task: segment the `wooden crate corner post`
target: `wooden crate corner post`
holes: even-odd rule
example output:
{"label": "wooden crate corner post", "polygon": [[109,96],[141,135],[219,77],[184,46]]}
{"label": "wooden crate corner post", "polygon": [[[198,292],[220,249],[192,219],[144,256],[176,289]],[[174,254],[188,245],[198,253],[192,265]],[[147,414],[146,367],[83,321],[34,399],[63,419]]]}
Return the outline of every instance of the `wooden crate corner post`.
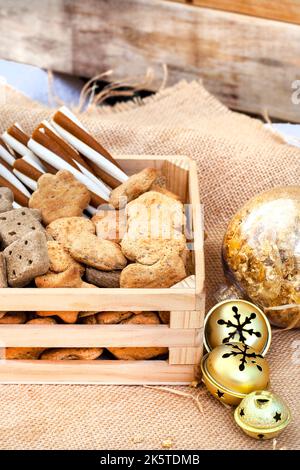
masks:
{"label": "wooden crate corner post", "polygon": [[[198,309],[189,311],[170,311],[170,329],[193,329],[194,331],[193,343],[189,346],[185,347],[169,348],[169,363],[172,365],[194,365],[194,371],[195,379],[199,378],[200,372],[199,366],[203,352],[203,331],[204,309],[204,300],[198,304]],[[184,285],[190,288],[196,288],[196,279],[193,274],[183,281]],[[176,287],[179,287],[180,282]]]}
{"label": "wooden crate corner post", "polygon": [[199,194],[198,186],[197,167],[196,163],[190,159],[184,159],[183,162],[176,161],[176,166],[181,168],[181,171],[189,169],[185,174],[188,178],[184,185],[179,185],[186,187],[186,202],[191,205],[192,225],[193,262],[195,273],[174,286],[170,289],[183,288],[192,290],[194,294],[195,304],[193,310],[175,311],[170,311],[170,329],[192,329],[194,333],[193,343],[188,346],[182,347],[173,347],[169,348],[169,365],[194,365],[194,379],[200,378],[200,369],[199,365],[203,354],[203,328],[205,309],[205,292],[204,285],[205,277],[204,254],[204,235],[203,212]]}

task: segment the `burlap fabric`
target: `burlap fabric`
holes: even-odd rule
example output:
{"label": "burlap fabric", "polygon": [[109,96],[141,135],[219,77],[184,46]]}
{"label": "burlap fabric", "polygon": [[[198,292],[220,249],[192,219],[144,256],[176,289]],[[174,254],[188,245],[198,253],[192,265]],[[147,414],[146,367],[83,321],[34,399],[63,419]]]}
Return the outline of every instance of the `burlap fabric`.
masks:
{"label": "burlap fabric", "polygon": [[[81,117],[85,124],[113,153],[156,154],[185,154],[197,161],[199,173],[199,188],[205,208],[205,221],[208,237],[206,243],[206,267],[208,306],[212,303],[214,293],[223,279],[220,258],[221,241],[229,218],[248,198],[265,189],[278,185],[299,184],[299,150],[288,146],[264,128],[260,121],[231,112],[205,91],[199,82],[187,83],[183,82],[144,101],[90,112]],[[204,388],[200,388],[200,398],[204,412],[200,413],[193,400],[161,391],[158,386],[154,390],[141,387],[107,386],[2,386],[0,388],[0,446],[4,449],[161,449],[163,441],[170,437],[174,449],[273,449],[273,441],[258,442],[247,437],[236,427],[232,418],[232,410],[223,406],[207,394]],[[277,448],[299,449],[300,431],[299,387],[300,381],[300,367],[296,349],[299,331],[275,332],[270,354],[272,388],[286,398],[293,412],[293,422],[276,443]],[[28,131],[50,113],[49,109],[33,103],[11,90],[6,91],[6,103],[2,106],[0,117],[1,131],[16,119]],[[182,391],[194,394],[199,393],[187,387],[176,387]]]}

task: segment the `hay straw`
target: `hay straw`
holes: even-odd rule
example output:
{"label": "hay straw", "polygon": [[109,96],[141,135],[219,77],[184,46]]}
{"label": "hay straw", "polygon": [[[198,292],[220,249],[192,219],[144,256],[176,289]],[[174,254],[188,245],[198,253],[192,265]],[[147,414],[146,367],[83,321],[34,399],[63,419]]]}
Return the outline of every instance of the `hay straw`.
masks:
{"label": "hay straw", "polygon": [[[86,82],[80,93],[77,106],[71,106],[75,112],[79,113],[86,112],[96,109],[108,99],[114,97],[123,97],[133,98],[142,103],[142,99],[135,95],[138,91],[153,89],[152,84],[155,78],[155,74],[152,68],[148,68],[144,76],[142,77],[138,77],[128,76],[121,80],[113,80],[105,86],[96,94],[97,81],[102,80],[108,81],[106,80],[113,75],[114,71],[112,70],[108,70],[93,77]],[[48,100],[50,105],[53,104],[60,106],[65,105],[64,101],[55,94],[54,85],[54,76],[52,71],[48,69]],[[168,70],[166,64],[162,64],[163,74],[162,81],[159,87],[153,92],[160,92],[166,87],[168,79]]]}
{"label": "hay straw", "polygon": [[262,116],[265,122],[270,126],[269,128],[270,132],[272,132],[274,136],[275,137],[282,143],[286,143],[285,139],[283,137],[280,132],[273,128],[273,124],[269,116],[267,108],[262,111]]}

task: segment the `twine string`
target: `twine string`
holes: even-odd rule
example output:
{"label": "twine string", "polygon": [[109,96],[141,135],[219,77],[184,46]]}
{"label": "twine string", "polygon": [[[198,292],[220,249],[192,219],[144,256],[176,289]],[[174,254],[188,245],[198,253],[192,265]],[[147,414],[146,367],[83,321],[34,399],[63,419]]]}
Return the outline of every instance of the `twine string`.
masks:
{"label": "twine string", "polygon": [[204,412],[200,399],[200,395],[204,392],[200,392],[196,395],[189,393],[184,392],[167,387],[157,387],[146,385],[144,385],[144,388],[152,389],[158,391],[160,391],[180,396],[191,399],[195,404],[197,408],[203,416]]}

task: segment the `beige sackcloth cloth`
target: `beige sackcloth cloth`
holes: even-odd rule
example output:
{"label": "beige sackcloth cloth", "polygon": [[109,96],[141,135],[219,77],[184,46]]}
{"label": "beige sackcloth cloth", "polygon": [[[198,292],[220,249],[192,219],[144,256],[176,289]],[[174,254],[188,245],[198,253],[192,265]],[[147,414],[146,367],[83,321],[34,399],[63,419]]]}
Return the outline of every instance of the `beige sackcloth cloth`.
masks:
{"label": "beige sackcloth cloth", "polygon": [[[277,448],[300,449],[300,408],[299,404],[300,370],[300,353],[298,360],[295,348],[300,340],[299,331],[276,331],[268,357],[270,362],[272,389],[286,399],[292,411],[294,421],[276,441],[257,441],[245,436],[233,421],[232,410],[225,407],[209,395],[202,386],[197,390],[187,387],[172,387],[177,390],[199,396],[203,409],[202,414],[191,398],[174,395],[165,391],[138,386],[0,385],[0,449],[161,449],[163,441],[170,439],[174,449],[268,449]],[[200,193],[205,209],[205,224],[208,237],[205,245],[208,307],[213,304],[213,294],[223,281],[220,253],[221,242],[229,219],[248,198],[272,186],[299,184],[300,168],[300,151],[287,145],[265,128],[260,121],[230,111],[207,92],[199,82],[182,82],[142,101],[94,110],[81,116],[82,121],[113,154],[177,154],[189,156],[198,163]],[[8,87],[0,115],[0,131],[17,120],[27,132],[51,113],[50,109],[36,104]]]}

